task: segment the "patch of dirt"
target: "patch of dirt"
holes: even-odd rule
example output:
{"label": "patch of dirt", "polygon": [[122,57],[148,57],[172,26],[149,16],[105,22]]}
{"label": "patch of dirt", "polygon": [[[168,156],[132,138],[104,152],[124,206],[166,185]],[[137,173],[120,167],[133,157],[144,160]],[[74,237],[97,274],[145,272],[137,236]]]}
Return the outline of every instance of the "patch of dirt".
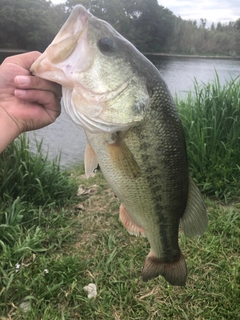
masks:
{"label": "patch of dirt", "polygon": [[119,204],[119,202],[114,195],[113,191],[109,188],[100,190],[101,188],[97,185],[95,184],[86,188],[84,185],[80,185],[78,189],[77,195],[80,197],[83,196],[87,196],[83,199],[82,197],[81,202],[75,206],[75,209],[79,209],[81,210],[89,213],[94,212],[111,212],[114,206]]}

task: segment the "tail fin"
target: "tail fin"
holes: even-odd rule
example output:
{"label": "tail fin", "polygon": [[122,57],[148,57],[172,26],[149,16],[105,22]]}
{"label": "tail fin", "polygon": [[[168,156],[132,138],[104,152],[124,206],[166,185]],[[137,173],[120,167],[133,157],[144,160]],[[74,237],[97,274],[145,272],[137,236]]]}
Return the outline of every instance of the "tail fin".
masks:
{"label": "tail fin", "polygon": [[143,281],[147,281],[152,279],[160,275],[164,277],[171,285],[176,286],[184,286],[186,282],[187,274],[187,270],[186,266],[185,259],[182,253],[181,254],[178,260],[174,262],[164,262],[157,258],[153,256],[154,255],[150,252],[148,256],[146,258],[144,266],[142,273],[142,279]]}

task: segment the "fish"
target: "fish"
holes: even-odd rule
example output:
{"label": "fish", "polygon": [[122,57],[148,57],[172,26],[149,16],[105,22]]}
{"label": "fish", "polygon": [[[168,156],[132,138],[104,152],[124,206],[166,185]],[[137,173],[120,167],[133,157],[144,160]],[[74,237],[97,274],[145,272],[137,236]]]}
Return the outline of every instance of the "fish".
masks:
{"label": "fish", "polygon": [[119,217],[125,227],[130,234],[146,236],[150,245],[150,251],[145,260],[141,275],[143,281],[147,281],[162,275],[168,283],[174,286],[186,286],[187,268],[185,258],[179,246],[179,233],[181,228],[187,237],[204,234],[208,224],[206,208],[200,192],[189,173],[186,145],[183,127],[172,96],[158,69],[130,42],[116,31],[110,24],[94,16],[81,5],[77,5],[52,42],[30,68],[33,75],[59,83],[62,87],[62,102],[67,113],[73,121],[84,129],[88,142],[84,158],[86,175],[89,177],[98,164],[105,178],[120,201]]}

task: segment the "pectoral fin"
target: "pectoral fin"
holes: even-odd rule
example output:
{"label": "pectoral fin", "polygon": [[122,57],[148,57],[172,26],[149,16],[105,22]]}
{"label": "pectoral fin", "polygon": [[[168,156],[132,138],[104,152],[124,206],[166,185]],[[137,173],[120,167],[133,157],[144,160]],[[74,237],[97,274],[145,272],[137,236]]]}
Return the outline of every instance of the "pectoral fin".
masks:
{"label": "pectoral fin", "polygon": [[133,179],[138,177],[139,176],[141,171],[139,166],[130,150],[123,141],[117,139],[114,143],[111,143],[107,145],[109,154],[112,161],[115,167],[120,171],[123,176],[129,177]]}
{"label": "pectoral fin", "polygon": [[181,226],[186,236],[191,238],[195,236],[203,234],[207,227],[208,223],[208,219],[205,205],[204,203],[200,192],[193,180],[190,177],[189,182],[189,188],[188,199],[185,211],[181,219]]}
{"label": "pectoral fin", "polygon": [[85,151],[84,158],[84,164],[86,177],[89,178],[92,173],[93,173],[94,169],[96,169],[98,165],[98,163],[96,155],[94,151],[90,145],[91,144],[87,144]]}

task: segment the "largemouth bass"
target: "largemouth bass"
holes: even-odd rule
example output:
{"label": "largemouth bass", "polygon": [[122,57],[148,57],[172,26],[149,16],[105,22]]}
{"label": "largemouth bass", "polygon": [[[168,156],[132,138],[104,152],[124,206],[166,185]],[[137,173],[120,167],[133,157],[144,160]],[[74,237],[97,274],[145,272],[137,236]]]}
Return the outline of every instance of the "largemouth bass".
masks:
{"label": "largemouth bass", "polygon": [[142,279],[146,281],[161,275],[172,285],[186,285],[187,271],[185,260],[178,243],[179,226],[181,222],[185,236],[201,235],[207,227],[207,213],[200,192],[189,176],[187,157],[184,134],[180,119],[169,90],[155,66],[111,26],[106,22],[95,17],[78,4],[51,44],[32,66],[31,70],[34,75],[57,82],[63,86],[63,103],[67,112],[73,121],[84,128],[89,143],[85,153],[85,169],[88,176],[98,163],[106,179],[121,202],[120,211],[120,219],[129,232],[136,235],[146,235],[152,249],[146,258],[142,273]]}

